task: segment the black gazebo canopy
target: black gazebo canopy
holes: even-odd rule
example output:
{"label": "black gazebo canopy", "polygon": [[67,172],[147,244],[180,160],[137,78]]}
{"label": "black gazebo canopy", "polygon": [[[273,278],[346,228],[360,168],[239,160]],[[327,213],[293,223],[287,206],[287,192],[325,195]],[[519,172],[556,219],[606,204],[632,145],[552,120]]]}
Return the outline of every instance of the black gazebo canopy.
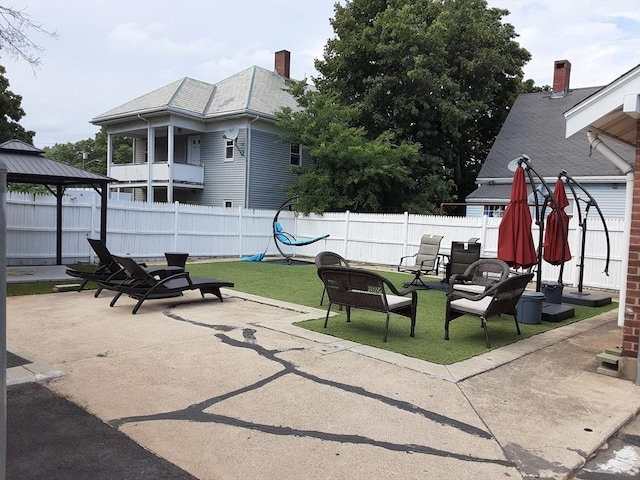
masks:
{"label": "black gazebo canopy", "polygon": [[[106,232],[108,189],[108,183],[113,180],[108,177],[90,172],[44,157],[42,150],[19,140],[11,140],[0,144],[0,162],[6,166],[8,183],[23,183],[44,185],[56,196],[57,206],[56,264],[62,264],[62,199],[65,187],[73,186],[90,187],[97,191],[101,197],[101,207],[100,238],[106,242]],[[51,187],[55,187],[54,191]]]}

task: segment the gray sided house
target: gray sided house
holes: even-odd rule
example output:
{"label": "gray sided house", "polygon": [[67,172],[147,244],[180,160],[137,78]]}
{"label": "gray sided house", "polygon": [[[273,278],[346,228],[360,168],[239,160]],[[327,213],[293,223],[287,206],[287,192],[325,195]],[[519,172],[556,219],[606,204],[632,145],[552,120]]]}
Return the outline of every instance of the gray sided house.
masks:
{"label": "gray sided house", "polygon": [[[532,168],[552,187],[563,169],[592,195],[606,218],[624,218],[626,178],[624,173],[595,149],[591,150],[585,129],[565,139],[565,112],[599,91],[601,87],[571,89],[569,85],[571,64],[567,60],[555,61],[553,91],[524,94],[518,96],[485,161],[476,180],[478,188],[467,197],[467,216],[491,215],[500,216],[509,200],[514,173],[507,168],[510,161],[524,154],[530,157]],[[624,144],[612,141],[607,144],[626,162],[632,165],[635,157],[634,149]],[[571,193],[567,188],[570,204],[566,211],[570,214],[576,214],[576,205]],[[584,214],[585,208],[581,198],[579,207]]]}
{"label": "gray sided house", "polygon": [[[275,72],[254,66],[214,84],[188,78],[183,78],[99,115],[90,121],[95,125],[105,127],[108,135],[108,176],[117,180],[109,185],[112,191],[131,192],[136,200],[186,203],[217,206],[274,209],[286,199],[285,189],[295,178],[289,167],[305,162],[299,145],[279,142],[278,131],[274,124],[276,111],[285,106],[297,109],[296,101],[288,92],[290,53],[284,50],[275,53]],[[130,163],[113,163],[112,146],[114,135],[133,138],[134,153]]]}

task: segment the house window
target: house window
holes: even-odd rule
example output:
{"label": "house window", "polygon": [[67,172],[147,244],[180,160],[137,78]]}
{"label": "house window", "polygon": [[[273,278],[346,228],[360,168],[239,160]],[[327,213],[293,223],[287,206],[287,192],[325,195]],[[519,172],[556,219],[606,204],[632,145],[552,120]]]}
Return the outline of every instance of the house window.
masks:
{"label": "house window", "polygon": [[485,215],[489,217],[502,217],[504,213],[504,206],[500,205],[485,205],[484,208],[484,215]]}
{"label": "house window", "polygon": [[234,156],[234,140],[226,140],[225,151],[225,161],[229,161],[233,160]]}
{"label": "house window", "polygon": [[224,203],[224,207],[227,208],[232,208],[233,206],[233,201],[231,200],[225,200]]}
{"label": "house window", "polygon": [[290,164],[292,165],[299,166],[301,163],[301,149],[300,144],[296,143],[292,143],[290,146]]}

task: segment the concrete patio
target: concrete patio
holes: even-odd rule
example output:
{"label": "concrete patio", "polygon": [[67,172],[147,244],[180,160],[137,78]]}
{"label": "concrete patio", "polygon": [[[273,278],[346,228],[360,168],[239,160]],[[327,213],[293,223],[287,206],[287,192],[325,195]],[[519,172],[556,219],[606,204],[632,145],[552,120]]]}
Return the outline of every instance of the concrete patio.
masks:
{"label": "concrete patio", "polygon": [[[293,327],[292,322],[324,316],[324,310],[298,306],[225,290],[225,302],[191,293],[180,299],[148,301],[137,315],[131,315],[133,300],[124,298],[110,309],[108,293],[94,299],[93,292],[66,292],[7,299],[7,349],[33,362],[7,371],[9,384],[39,380],[58,397],[64,397],[179,469],[174,478],[340,478],[359,479],[384,478],[424,479],[531,478],[564,479],[582,465],[602,444],[640,411],[640,388],[631,382],[598,374],[596,354],[619,343],[621,336],[616,310],[487,353],[450,366],[436,365]],[[55,458],[46,464],[73,479],[76,465],[55,463]]]}

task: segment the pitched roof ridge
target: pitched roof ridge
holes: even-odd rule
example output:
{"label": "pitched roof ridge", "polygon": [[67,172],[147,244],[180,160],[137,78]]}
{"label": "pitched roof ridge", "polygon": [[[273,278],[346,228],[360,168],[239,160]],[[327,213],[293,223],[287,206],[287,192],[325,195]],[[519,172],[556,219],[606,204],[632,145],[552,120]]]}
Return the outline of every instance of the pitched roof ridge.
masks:
{"label": "pitched roof ridge", "polygon": [[251,69],[252,70],[245,98],[245,109],[249,109],[251,99],[254,85],[254,82],[256,74],[256,68],[258,68],[254,65]]}
{"label": "pitched roof ridge", "polygon": [[188,79],[188,77],[183,77],[180,81],[180,83],[174,91],[167,103],[167,106],[171,105],[173,101],[184,86]]}

